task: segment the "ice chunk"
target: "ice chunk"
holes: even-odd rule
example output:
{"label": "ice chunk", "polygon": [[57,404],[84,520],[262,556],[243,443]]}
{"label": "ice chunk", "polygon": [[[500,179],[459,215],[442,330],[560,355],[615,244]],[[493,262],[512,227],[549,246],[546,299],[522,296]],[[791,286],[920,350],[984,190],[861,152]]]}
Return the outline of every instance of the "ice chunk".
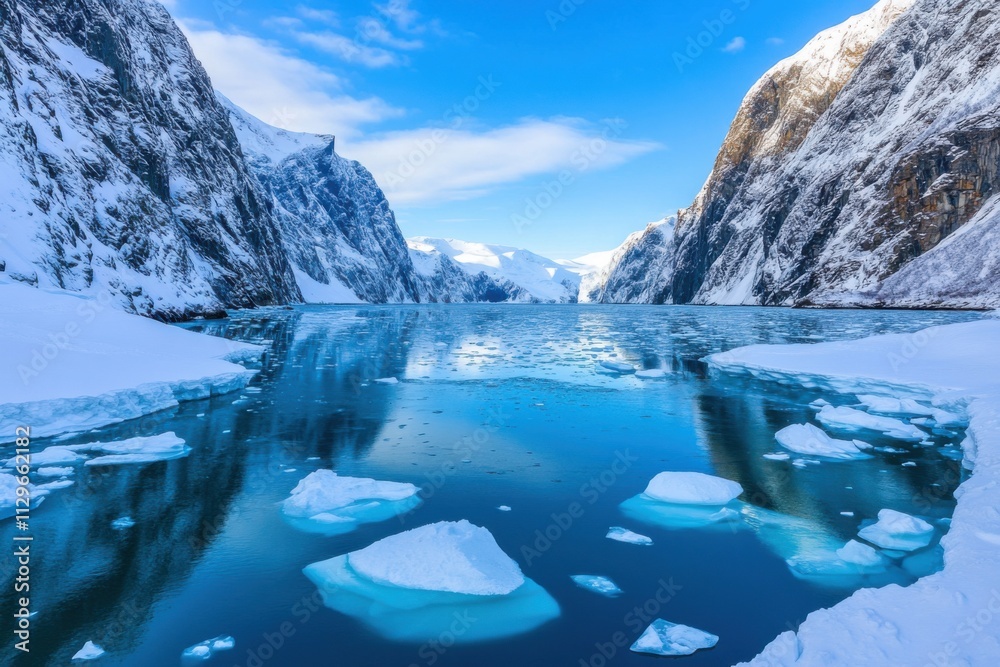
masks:
{"label": "ice chunk", "polygon": [[182,653],[182,658],[188,660],[208,660],[217,652],[229,650],[235,648],[235,640],[232,636],[221,635],[221,636],[198,643],[186,649]]}
{"label": "ice chunk", "polygon": [[863,451],[872,448],[870,444],[857,440],[849,441],[832,438],[823,431],[812,424],[796,424],[783,429],[776,434],[776,439],[781,446],[793,452],[806,455],[817,456],[831,459],[852,460],[871,458]]}
{"label": "ice chunk", "polygon": [[393,385],[400,383],[398,379],[394,377],[388,377],[386,378],[381,378],[374,380],[375,383]]}
{"label": "ice chunk", "polygon": [[571,579],[580,587],[608,597],[615,597],[619,595],[623,592],[612,580],[606,577],[597,575],[572,575]]}
{"label": "ice chunk", "polygon": [[342,476],[330,470],[317,470],[300,481],[282,505],[283,513],[295,527],[311,532],[317,532],[329,535],[349,532],[361,524],[383,521],[410,511],[422,502],[419,496],[419,488],[412,484]]}
{"label": "ice chunk", "polygon": [[650,380],[655,379],[661,379],[667,377],[669,373],[666,369],[648,369],[644,370],[640,370],[634,373],[637,378]]}
{"label": "ice chunk", "polygon": [[829,427],[842,430],[851,431],[869,430],[881,433],[889,437],[900,440],[918,442],[925,439],[927,435],[924,431],[913,425],[894,418],[875,415],[848,407],[835,407],[826,406],[818,413],[817,418],[820,422]]}
{"label": "ice chunk", "polygon": [[855,540],[851,540],[843,547],[836,552],[837,556],[842,560],[847,563],[859,566],[861,568],[875,568],[882,569],[886,566],[884,557],[871,547]]}
{"label": "ice chunk", "polygon": [[112,528],[116,530],[124,530],[132,527],[135,525],[135,521],[129,516],[125,516],[114,520],[111,524]]}
{"label": "ice chunk", "polygon": [[637,369],[632,365],[627,363],[612,361],[601,361],[600,366],[605,369],[614,373],[621,374],[635,374]]}
{"label": "ice chunk", "polygon": [[785,452],[778,452],[776,453],[772,453],[764,454],[763,458],[774,461],[789,461],[791,458],[789,454]]}
{"label": "ice chunk", "polygon": [[76,471],[71,467],[42,467],[35,471],[37,475],[44,477],[61,477],[71,475]]}
{"label": "ice chunk", "polygon": [[968,426],[968,420],[957,414],[933,407],[926,406],[912,399],[903,399],[872,395],[858,395],[859,402],[871,412],[895,416],[931,418],[939,426],[947,427]]}
{"label": "ice chunk", "polygon": [[859,531],[859,537],[882,548],[897,551],[914,551],[928,546],[934,538],[934,527],[922,519],[894,510],[885,509],[879,512],[877,523],[866,527]]}
{"label": "ice chunk", "polygon": [[[4,473],[0,472],[0,518],[7,518],[15,514],[14,510],[19,486],[20,486],[18,477],[12,474]],[[48,490],[41,489],[29,483],[28,488],[30,492],[32,507],[37,507],[49,492]]]}
{"label": "ice chunk", "polygon": [[463,520],[459,522],[444,522],[428,525],[386,538],[366,548],[347,555],[348,563],[357,574],[376,583],[414,589],[460,593],[470,595],[504,595],[512,592],[522,585],[525,579],[518,565],[502,551],[489,531]]}
{"label": "ice chunk", "polygon": [[688,626],[671,623],[661,619],[657,619],[651,624],[631,647],[630,651],[662,656],[685,656],[690,655],[700,650],[713,648],[719,642],[719,637],[703,631]]}
{"label": "ice chunk", "polygon": [[357,618],[390,639],[417,643],[439,638],[447,631],[457,642],[482,641],[527,632],[559,615],[559,606],[551,596],[535,582],[524,577],[519,568],[498,546],[489,531],[462,521],[429,525],[386,538],[364,549],[307,566],[303,572],[317,585],[327,606]]}
{"label": "ice chunk", "polygon": [[86,461],[85,466],[98,466],[132,464],[145,464],[187,457],[192,448],[186,446],[185,441],[172,432],[162,434],[148,437],[138,437],[122,441],[110,443],[94,443],[86,446],[86,450],[108,454]]}
{"label": "ice chunk", "polygon": [[508,512],[512,511],[512,508],[506,505],[502,505],[497,508],[497,509],[502,512]]}
{"label": "ice chunk", "polygon": [[106,653],[102,648],[91,641],[87,641],[85,644],[72,658],[74,662],[94,660],[102,656]]}
{"label": "ice chunk", "polygon": [[[30,463],[32,467],[56,465],[77,463],[84,460],[86,457],[67,447],[61,446],[52,446],[30,455]],[[5,466],[11,468],[15,467],[18,461],[18,457],[13,457],[5,462]]]}
{"label": "ice chunk", "polygon": [[652,479],[645,490],[645,495],[654,500],[672,504],[718,506],[724,506],[744,492],[740,484],[726,479],[695,472],[662,472]]}
{"label": "ice chunk", "polygon": [[621,527],[611,527],[606,535],[607,539],[635,545],[653,545],[653,540],[646,536]]}
{"label": "ice chunk", "polygon": [[623,513],[630,518],[667,529],[680,529],[712,527],[717,525],[721,527],[739,520],[740,514],[732,508],[713,505],[697,505],[668,503],[652,499],[644,493],[624,501],[620,506]]}

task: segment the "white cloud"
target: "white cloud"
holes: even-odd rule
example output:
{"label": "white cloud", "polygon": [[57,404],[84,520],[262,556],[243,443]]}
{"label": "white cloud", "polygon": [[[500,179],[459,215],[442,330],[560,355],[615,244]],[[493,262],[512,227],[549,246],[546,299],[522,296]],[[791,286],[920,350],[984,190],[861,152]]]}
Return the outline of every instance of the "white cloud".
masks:
{"label": "white cloud", "polygon": [[303,44],[315,47],[348,63],[361,65],[371,68],[378,68],[402,64],[404,60],[396,54],[383,48],[370,46],[361,42],[336,33],[328,32],[315,33],[309,32],[295,31],[291,33],[294,38]]}
{"label": "white cloud", "polygon": [[401,30],[408,32],[415,32],[423,29],[419,24],[420,14],[416,11],[409,7],[409,0],[389,0],[384,4],[374,4],[377,11],[390,20]]}
{"label": "white cloud", "polygon": [[423,128],[389,133],[374,138],[340,144],[339,152],[358,160],[370,169],[394,205],[428,204],[469,199],[483,195],[501,186],[515,183],[529,177],[557,174],[565,169],[575,176],[587,171],[613,167],[661,147],[653,142],[626,141],[620,138],[623,128],[621,124],[594,125],[575,119],[560,118],[547,120],[525,119],[513,125],[482,131],[460,129]]}
{"label": "white cloud", "polygon": [[723,49],[724,52],[729,53],[738,53],[744,50],[747,44],[746,39],[741,36],[737,36],[726,45]]}
{"label": "white cloud", "polygon": [[785,40],[781,38],[777,37],[771,37],[766,40],[766,44],[773,46],[780,46],[784,44]]}
{"label": "white cloud", "polygon": [[180,22],[181,27],[216,87],[235,103],[266,122],[291,130],[337,134],[340,138],[358,135],[360,126],[379,122],[403,113],[378,97],[356,98],[342,93],[343,82],[331,72],[289,53],[275,44],[250,36],[223,32],[197,24]]}
{"label": "white cloud", "polygon": [[297,14],[304,19],[309,21],[322,23],[334,27],[339,27],[340,21],[338,14],[330,10],[320,10],[303,5],[299,5],[296,9]]}

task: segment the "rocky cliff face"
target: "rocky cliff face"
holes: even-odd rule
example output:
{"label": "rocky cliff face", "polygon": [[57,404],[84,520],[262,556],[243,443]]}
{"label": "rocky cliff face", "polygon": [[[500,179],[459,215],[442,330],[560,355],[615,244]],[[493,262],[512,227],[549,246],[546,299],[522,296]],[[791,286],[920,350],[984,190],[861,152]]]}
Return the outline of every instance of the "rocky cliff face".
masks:
{"label": "rocky cliff face", "polygon": [[996,48],[1000,19],[994,3],[982,0],[884,0],[870,11],[818,36],[802,52],[773,68],[746,97],[710,177],[692,207],[680,213],[675,237],[643,268],[623,262],[609,272],[606,301],[790,305],[988,305],[1000,290],[979,268],[996,264],[1000,246],[985,230],[996,218],[989,201],[995,195],[1000,101],[1000,57]]}
{"label": "rocky cliff face", "polygon": [[152,0],[70,0],[58,2],[0,0],[0,233],[0,269],[11,278],[34,285],[108,295],[110,301],[132,311],[171,319],[228,306],[246,306],[296,301],[300,295],[271,212],[245,162],[228,117],[214,95],[208,78],[165,9]]}

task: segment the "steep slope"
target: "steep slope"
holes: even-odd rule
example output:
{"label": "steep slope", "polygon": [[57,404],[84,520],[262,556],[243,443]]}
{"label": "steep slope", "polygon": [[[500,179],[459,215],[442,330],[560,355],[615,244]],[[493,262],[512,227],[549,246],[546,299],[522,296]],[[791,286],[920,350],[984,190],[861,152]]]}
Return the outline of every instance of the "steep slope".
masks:
{"label": "steep slope", "polygon": [[404,240],[388,202],[371,174],[357,162],[344,159],[334,152],[334,137],[288,132],[263,123],[220,95],[220,100],[227,110],[249,163],[271,201],[291,264],[307,301],[389,303],[421,300],[420,285]]}
{"label": "steep slope", "polygon": [[[614,251],[603,267],[597,272],[584,276],[580,291],[580,302],[605,303],[638,303],[661,304],[668,302],[669,292],[664,292],[662,287],[669,278],[672,268],[671,246],[673,242],[676,222],[675,216],[648,225],[645,230],[631,234],[620,247]],[[654,280],[646,279],[653,276],[658,279]]]}
{"label": "steep slope", "polygon": [[151,0],[76,0],[70,3],[0,0],[0,250],[0,271],[20,282],[103,295],[114,305],[140,313],[172,319],[229,306],[245,306],[296,301],[300,295],[269,209],[243,160],[237,139],[204,71],[164,8]]}
{"label": "steep slope", "polygon": [[[411,256],[420,273],[428,283],[428,296],[433,300],[468,301],[514,301],[544,303],[576,303],[580,282],[580,275],[557,262],[528,251],[512,247],[429,237],[416,237],[408,240]],[[472,279],[473,285],[468,284],[468,279]]]}

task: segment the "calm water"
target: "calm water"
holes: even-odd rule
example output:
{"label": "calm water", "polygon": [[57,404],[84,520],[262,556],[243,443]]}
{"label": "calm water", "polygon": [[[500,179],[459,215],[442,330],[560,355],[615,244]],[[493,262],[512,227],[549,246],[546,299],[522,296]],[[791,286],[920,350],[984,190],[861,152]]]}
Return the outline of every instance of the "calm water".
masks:
{"label": "calm water", "polygon": [[[653,617],[688,624],[721,635],[718,648],[682,660],[684,665],[727,665],[752,657],[774,636],[853,592],[793,577],[783,558],[818,534],[845,541],[885,506],[940,519],[952,513],[951,492],[961,480],[960,465],[948,457],[957,434],[941,434],[938,447],[878,454],[874,460],[798,467],[761,458],[776,449],[774,432],[814,415],[808,404],[820,394],[706,374],[700,357],[749,343],[810,342],[906,331],[979,317],[962,313],[838,312],[703,308],[465,307],[338,307],[254,312],[190,328],[242,340],[272,342],[250,391],[183,405],[176,410],[62,441],[69,444],[174,431],[194,449],[187,459],[138,467],[79,469],[76,487],[54,493],[34,516],[36,558],[32,575],[36,620],[31,657],[10,664],[63,665],[89,639],[109,651],[96,665],[178,666],[182,648],[221,634],[234,635],[238,646],[207,663],[229,666],[648,665],[657,660],[612,647],[616,632],[632,641]],[[438,650],[383,640],[358,620],[315,605],[315,588],[301,572],[305,565],[357,549],[408,527],[463,518],[490,529],[505,551],[561,604],[561,616],[534,631],[504,640]],[[663,470],[707,471],[741,482],[752,505],[806,521],[804,531],[667,530],[624,516],[618,504],[642,491],[651,477]],[[283,521],[277,505],[304,475],[322,466],[348,474],[424,485],[426,502],[404,522],[395,519],[332,538],[297,531]],[[595,361],[608,358],[672,371],[664,381],[599,375]],[[612,576],[625,594],[612,600],[578,588],[568,578],[576,573]],[[652,548],[627,545],[604,539],[609,526],[625,526],[655,539]],[[569,527],[553,530],[554,518],[578,501],[585,510]],[[10,570],[3,572],[1,608],[13,608]],[[129,531],[114,531],[109,523],[126,514],[137,520]],[[391,375],[403,381],[391,387],[370,382]],[[620,453],[631,461],[626,469],[612,465]],[[529,565],[524,546],[538,551]],[[9,520],[0,539],[12,538]]]}

